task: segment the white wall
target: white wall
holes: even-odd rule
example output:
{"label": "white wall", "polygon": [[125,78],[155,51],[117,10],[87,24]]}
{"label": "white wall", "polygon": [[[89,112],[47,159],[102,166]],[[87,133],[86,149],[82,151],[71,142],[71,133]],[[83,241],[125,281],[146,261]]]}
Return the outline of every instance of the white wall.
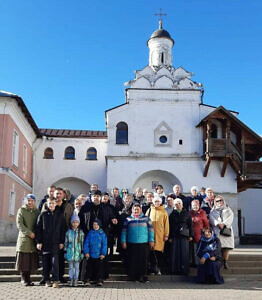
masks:
{"label": "white wall", "polygon": [[[44,138],[43,140],[38,140],[35,146],[34,159],[34,164],[33,189],[38,199],[42,198],[46,193],[46,188],[60,180],[68,178],[73,178],[78,185],[78,179],[83,181],[88,184],[97,183],[102,191],[106,190],[106,168],[105,157],[107,149],[107,139],[77,138],[54,138],[48,139]],[[69,146],[73,146],[75,149],[75,160],[64,160],[64,149]],[[86,160],[86,152],[89,147],[95,147],[97,150],[97,160]],[[54,152],[54,159],[43,159],[44,155],[44,151],[47,147],[51,147]]]}
{"label": "white wall", "polygon": [[245,233],[248,234],[262,234],[262,224],[261,220],[262,204],[262,189],[249,189],[245,191],[240,193],[239,192],[238,199],[239,207],[241,210],[243,218],[244,216],[245,228]]}

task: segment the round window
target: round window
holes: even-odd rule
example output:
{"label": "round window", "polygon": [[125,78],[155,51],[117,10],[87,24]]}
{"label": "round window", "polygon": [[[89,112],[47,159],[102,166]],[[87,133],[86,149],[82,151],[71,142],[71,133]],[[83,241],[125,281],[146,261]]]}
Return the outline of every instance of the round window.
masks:
{"label": "round window", "polygon": [[167,137],[165,135],[161,135],[163,136],[160,136],[159,141],[162,143],[167,143]]}

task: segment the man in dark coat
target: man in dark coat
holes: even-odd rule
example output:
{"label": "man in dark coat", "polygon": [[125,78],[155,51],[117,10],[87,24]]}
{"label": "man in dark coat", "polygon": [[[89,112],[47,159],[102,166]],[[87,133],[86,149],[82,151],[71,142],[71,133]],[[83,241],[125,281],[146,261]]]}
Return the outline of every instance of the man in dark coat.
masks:
{"label": "man in dark coat", "polygon": [[46,283],[46,285],[50,286],[50,272],[52,268],[53,287],[58,287],[59,273],[59,252],[63,249],[64,245],[65,235],[65,220],[63,215],[60,210],[56,206],[56,201],[53,199],[48,199],[47,205],[48,209],[41,214],[38,219],[36,229],[36,236],[37,246],[38,250],[42,251],[43,255],[43,278]]}

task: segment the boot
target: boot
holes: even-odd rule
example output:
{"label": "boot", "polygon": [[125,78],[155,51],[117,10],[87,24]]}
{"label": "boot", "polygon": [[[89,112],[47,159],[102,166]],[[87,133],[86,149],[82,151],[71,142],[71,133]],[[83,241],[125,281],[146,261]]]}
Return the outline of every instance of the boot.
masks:
{"label": "boot", "polygon": [[224,260],[224,269],[229,269],[229,264],[228,266],[227,260]]}

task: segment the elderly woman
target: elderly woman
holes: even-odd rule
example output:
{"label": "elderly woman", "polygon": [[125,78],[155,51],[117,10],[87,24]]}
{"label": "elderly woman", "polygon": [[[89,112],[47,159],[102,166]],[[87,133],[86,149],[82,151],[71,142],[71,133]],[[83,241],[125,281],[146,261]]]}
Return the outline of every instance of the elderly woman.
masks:
{"label": "elderly woman", "polygon": [[199,200],[193,200],[191,204],[191,211],[189,212],[191,216],[193,224],[194,237],[190,244],[190,248],[191,260],[192,266],[195,266],[197,261],[196,256],[196,252],[197,244],[200,240],[202,233],[203,228],[208,227],[209,227],[209,222],[207,218],[206,212],[202,209],[201,210]]}
{"label": "elderly woman", "polygon": [[200,240],[198,245],[197,254],[200,260],[200,264],[198,266],[196,282],[201,283],[209,283],[211,284],[216,283],[220,284],[224,283],[224,279],[220,274],[221,263],[222,259],[221,254],[221,245],[220,241],[213,232],[211,228],[208,227],[204,229],[203,234]]}
{"label": "elderly woman", "polygon": [[170,230],[169,237],[169,242],[172,243],[171,248],[171,274],[179,274],[188,275],[189,269],[189,241],[192,241],[194,235],[193,232],[192,220],[190,215],[187,210],[183,208],[183,204],[182,199],[176,198],[174,203],[175,203],[176,210],[173,210],[169,217]]}
{"label": "elderly woman", "polygon": [[34,285],[30,278],[31,273],[38,268],[38,257],[36,248],[35,237],[35,227],[39,212],[35,205],[35,196],[32,194],[28,194],[24,199],[24,205],[18,210],[16,220],[17,227],[19,232],[16,247],[17,256],[16,265],[16,270],[20,271],[21,275],[21,283],[25,286],[32,286]]}
{"label": "elderly woman", "polygon": [[201,206],[201,207],[206,213],[209,218],[209,216],[210,212],[214,205],[214,190],[210,187],[209,186],[206,190],[206,196],[203,200]]}
{"label": "elderly woman", "polygon": [[191,208],[191,204],[193,200],[198,200],[200,204],[200,206],[201,206],[203,199],[199,194],[199,190],[197,186],[192,186],[191,189],[191,196],[190,196],[187,198],[189,207],[188,210],[192,209]]}
{"label": "elderly woman", "polygon": [[150,207],[146,213],[146,215],[151,219],[154,230],[154,238],[155,236],[154,245],[154,249],[150,253],[150,271],[157,275],[161,275],[161,271],[163,274],[163,254],[165,243],[168,239],[169,233],[169,220],[168,215],[165,209],[162,205],[162,199],[159,197],[154,197],[153,201],[153,205]]}
{"label": "elderly woman", "polygon": [[232,226],[234,216],[233,212],[226,203],[224,199],[221,195],[215,196],[214,206],[210,213],[209,219],[216,236],[220,239],[223,258],[224,264],[224,268],[227,269],[229,268],[228,264],[229,254],[230,249],[234,249],[234,236]]}

